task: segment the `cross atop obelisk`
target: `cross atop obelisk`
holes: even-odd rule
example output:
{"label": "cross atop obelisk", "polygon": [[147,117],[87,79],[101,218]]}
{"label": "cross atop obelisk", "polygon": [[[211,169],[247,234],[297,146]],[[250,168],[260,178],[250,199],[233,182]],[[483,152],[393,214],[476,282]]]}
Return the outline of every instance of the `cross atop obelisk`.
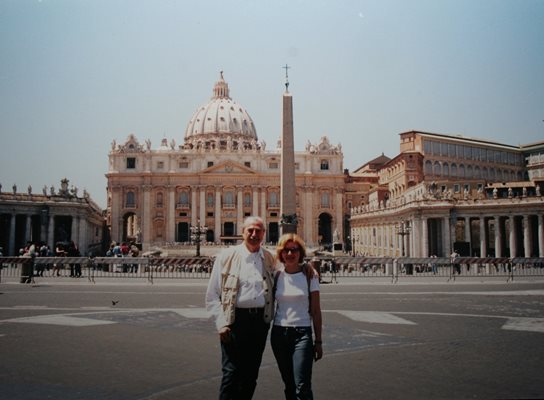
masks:
{"label": "cross atop obelisk", "polygon": [[281,180],[280,184],[281,190],[281,233],[296,233],[297,229],[296,204],[295,160],[294,155],[294,137],[292,97],[288,90],[289,83],[288,78],[288,69],[290,68],[287,64],[283,67],[286,72],[286,91],[283,96],[283,124],[281,144]]}
{"label": "cross atop obelisk", "polygon": [[288,76],[288,69],[292,68],[290,67],[286,64],[283,68],[285,69],[285,78],[286,80],[285,84],[286,88],[286,92],[288,92],[289,83]]}

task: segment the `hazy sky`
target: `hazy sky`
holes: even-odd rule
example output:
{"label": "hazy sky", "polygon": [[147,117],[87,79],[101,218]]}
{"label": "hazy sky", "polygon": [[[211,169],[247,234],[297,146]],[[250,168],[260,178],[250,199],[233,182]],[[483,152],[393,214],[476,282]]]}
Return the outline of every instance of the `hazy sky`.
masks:
{"label": "hazy sky", "polygon": [[318,0],[207,0],[175,1],[147,0],[0,0],[0,183],[7,192],[15,182],[23,193],[30,183],[37,194],[44,185],[59,187],[60,178],[67,177],[81,192],[85,188],[99,205],[105,206],[107,158],[113,138],[120,144],[133,132],[142,144],[148,137],[156,149],[163,137],[181,144],[188,121],[197,108],[207,103],[222,69],[233,99],[246,108],[255,123],[258,137],[274,149],[281,132],[281,101],[284,88],[284,64],[289,63],[290,90],[294,100],[295,150],[303,150],[308,139],[315,144],[325,134],[333,144],[342,143],[345,167],[352,171],[383,152],[391,158],[399,153],[399,133],[410,130],[462,135],[517,145],[544,140],[544,0],[386,0],[366,1]]}

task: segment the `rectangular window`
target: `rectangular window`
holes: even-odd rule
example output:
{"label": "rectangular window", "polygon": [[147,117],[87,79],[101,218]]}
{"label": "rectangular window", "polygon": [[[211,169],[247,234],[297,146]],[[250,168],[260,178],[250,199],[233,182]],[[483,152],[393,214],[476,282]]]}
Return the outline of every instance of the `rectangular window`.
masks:
{"label": "rectangular window", "polygon": [[187,162],[179,162],[179,168],[181,169],[185,169],[189,168],[189,163]]}
{"label": "rectangular window", "polygon": [[214,162],[212,161],[208,161],[207,164],[208,167],[212,167],[214,164]]}
{"label": "rectangular window", "polygon": [[164,162],[162,161],[158,161],[157,164],[157,169],[163,169],[164,167]]}
{"label": "rectangular window", "polygon": [[251,162],[244,162],[244,165],[249,168],[251,168]]}
{"label": "rectangular window", "polygon": [[132,157],[128,157],[126,160],[126,168],[129,169],[135,169],[136,167],[136,158]]}
{"label": "rectangular window", "polygon": [[270,163],[269,164],[269,169],[277,169],[279,168],[279,164],[276,162],[272,162]]}
{"label": "rectangular window", "polygon": [[458,184],[454,184],[454,193],[459,193],[460,191],[460,185]]}
{"label": "rectangular window", "polygon": [[327,160],[321,160],[320,169],[323,170],[329,170],[329,161]]}

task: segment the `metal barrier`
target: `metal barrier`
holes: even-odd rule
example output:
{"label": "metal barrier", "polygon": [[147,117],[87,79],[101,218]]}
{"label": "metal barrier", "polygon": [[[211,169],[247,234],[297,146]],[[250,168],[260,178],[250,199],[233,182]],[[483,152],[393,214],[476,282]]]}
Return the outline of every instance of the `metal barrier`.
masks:
{"label": "metal barrier", "polygon": [[454,281],[458,278],[471,277],[504,277],[508,281],[513,281],[515,277],[544,276],[544,257],[525,258],[521,257],[512,258],[504,257],[494,258],[458,257],[453,259],[449,257],[402,258],[378,257],[327,256],[318,258],[317,263],[315,257],[309,260],[320,273],[322,282],[334,282],[340,277],[389,278],[394,283],[398,282],[399,278],[408,279],[421,277],[436,278],[442,278]]}
{"label": "metal barrier", "polygon": [[[324,256],[307,259],[319,271],[322,283],[337,282],[339,277],[370,278],[388,278],[395,284],[400,279],[412,279],[420,277],[441,278],[454,281],[459,278],[470,277],[504,277],[511,282],[517,277],[544,276],[544,257],[525,258],[521,257],[509,258],[505,257],[495,258],[458,257],[454,259],[449,257],[403,258],[381,257]],[[94,258],[80,257],[0,257],[0,283],[4,277],[19,278],[21,283],[34,283],[36,278],[47,277],[85,277],[92,282],[100,278],[144,278],[153,283],[154,279],[175,279],[208,278],[215,258],[206,256],[198,257],[185,256],[183,257],[98,257]]]}
{"label": "metal barrier", "polygon": [[0,282],[2,277],[20,278],[22,283],[35,283],[35,278],[48,277],[62,277],[85,278],[94,283],[97,278],[144,278],[151,282],[155,279],[205,278],[209,277],[214,258],[208,257],[97,257],[93,258],[83,257],[0,257]]}

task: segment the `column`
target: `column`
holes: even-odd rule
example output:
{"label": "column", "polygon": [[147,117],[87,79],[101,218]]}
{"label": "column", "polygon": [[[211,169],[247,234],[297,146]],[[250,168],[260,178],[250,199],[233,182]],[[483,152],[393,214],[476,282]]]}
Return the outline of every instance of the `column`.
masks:
{"label": "column", "polygon": [[495,257],[502,257],[503,255],[502,240],[503,235],[503,231],[500,222],[500,217],[496,217],[494,218],[495,224]]}
{"label": "column", "polygon": [[88,253],[88,247],[89,243],[88,236],[88,227],[87,220],[82,218],[78,217],[79,222],[79,226],[78,243],[80,252],[82,256],[86,256]]}
{"label": "column", "polygon": [[509,223],[510,227],[509,238],[510,253],[510,257],[516,257],[517,255],[516,237],[515,232],[516,234],[515,219],[515,218],[512,214],[509,218]]}
{"label": "column", "polygon": [[304,206],[300,208],[303,210],[304,224],[304,233],[303,231],[304,238],[307,242],[309,244],[316,246],[318,241],[317,237],[314,233],[313,202],[313,191],[311,186],[305,185],[302,189],[302,199]]}
{"label": "column", "polygon": [[48,243],[50,249],[54,252],[55,248],[55,244],[54,240],[55,240],[54,234],[55,230],[55,219],[54,215],[50,214],[49,213],[48,220],[49,218],[48,229],[48,239],[47,243]]}
{"label": "column", "polygon": [[443,238],[444,236],[443,242],[444,256],[449,256],[452,252],[451,231],[451,227],[450,220],[449,216],[443,218]]}
{"label": "column", "polygon": [[221,193],[220,188],[218,185],[215,189],[215,210],[214,214],[215,218],[215,223],[214,230],[216,234],[216,241],[219,242],[221,241],[220,238],[222,234],[221,225],[221,218],[222,220],[221,211]]}
{"label": "column", "polygon": [[[199,216],[201,223],[201,224],[206,225],[206,194],[205,187],[201,185],[199,193],[199,210],[200,216]],[[196,210],[195,213],[196,215]]]}
{"label": "column", "polygon": [[237,218],[236,229],[239,235],[243,234],[242,233],[243,217],[243,187],[239,186],[236,187],[237,191]]}
{"label": "column", "polygon": [[31,217],[30,215],[26,215],[25,222],[25,242],[31,240]]}
{"label": "column", "polygon": [[469,255],[472,255],[472,251],[471,234],[471,230],[470,217],[465,217],[464,220],[464,235],[465,241],[469,243],[469,246],[471,254]]}
{"label": "column", "polygon": [[16,214],[11,214],[10,221],[10,227],[8,255],[14,256],[18,255],[18,251],[16,254],[15,247],[15,241],[16,221]]}
{"label": "column", "polygon": [[142,232],[142,240],[143,246],[147,246],[144,250],[145,252],[151,244],[152,240],[152,228],[151,205],[151,193],[152,185],[143,185],[142,189],[143,191],[143,200],[141,204],[141,216],[140,221],[143,226],[141,230]]}
{"label": "column", "polygon": [[267,225],[267,212],[266,201],[267,191],[265,187],[263,187],[261,191],[261,199],[260,216],[263,220],[263,221],[266,227]]}
{"label": "column", "polygon": [[421,237],[421,244],[422,242],[420,256],[423,257],[429,257],[429,253],[428,234],[428,218],[422,218],[421,226],[422,230]]}
{"label": "column", "polygon": [[252,215],[255,216],[259,216],[259,188],[258,186],[254,186],[253,188],[252,201]]}
{"label": "column", "polygon": [[345,241],[344,235],[343,220],[343,196],[342,191],[338,188],[335,195],[334,204],[336,224],[336,228],[338,229],[340,243]]}
{"label": "column", "polygon": [[395,225],[393,225],[391,226],[392,232],[393,248],[393,252],[392,256],[395,257],[397,256],[399,248],[398,243],[398,236],[396,230]]}
{"label": "column", "polygon": [[533,252],[532,245],[532,240],[530,226],[530,222],[529,215],[524,215],[523,218],[523,229],[524,251],[524,257],[531,257]]}
{"label": "column", "polygon": [[[122,231],[120,224],[120,215],[123,201],[121,188],[118,186],[113,186],[111,189],[111,239],[116,242],[120,241],[120,238]],[[142,241],[149,239],[145,236]],[[54,247],[51,248],[54,249]]]}
{"label": "column", "polygon": [[487,225],[485,219],[485,218],[482,214],[480,217],[480,257],[483,257],[482,258],[487,256]]}
{"label": "column", "polygon": [[80,243],[79,233],[80,221],[80,215],[76,215],[72,217],[71,233],[70,236],[72,241],[79,247]]}
{"label": "column", "polygon": [[[410,245],[411,249],[409,255],[410,253],[410,257],[418,257],[420,253],[420,244],[421,238],[420,233],[420,220],[419,218],[415,218],[411,221],[412,231],[411,229],[412,236],[412,240],[410,241]],[[411,235],[406,235],[409,236]]]}
{"label": "column", "polygon": [[[382,254],[383,256],[387,256],[390,248],[389,246],[390,236],[390,228],[389,224],[385,224],[383,228],[384,230],[384,234],[383,249]],[[352,236],[352,244],[354,238]]]}
{"label": "column", "polygon": [[544,257],[544,215],[537,215],[538,223],[538,237],[539,253],[539,257]]}
{"label": "column", "polygon": [[168,197],[167,205],[168,209],[167,208],[166,225],[166,233],[165,237],[166,241],[171,243],[176,241],[176,237],[175,235],[176,231],[175,223],[176,221],[176,207],[175,190],[175,186],[171,185],[167,185]]}
{"label": "column", "polygon": [[[196,226],[199,218],[198,213],[198,207],[197,192],[198,188],[192,186],[191,191],[191,205],[190,203],[191,214],[190,223],[192,226]],[[201,218],[201,223],[204,224],[204,222]]]}

